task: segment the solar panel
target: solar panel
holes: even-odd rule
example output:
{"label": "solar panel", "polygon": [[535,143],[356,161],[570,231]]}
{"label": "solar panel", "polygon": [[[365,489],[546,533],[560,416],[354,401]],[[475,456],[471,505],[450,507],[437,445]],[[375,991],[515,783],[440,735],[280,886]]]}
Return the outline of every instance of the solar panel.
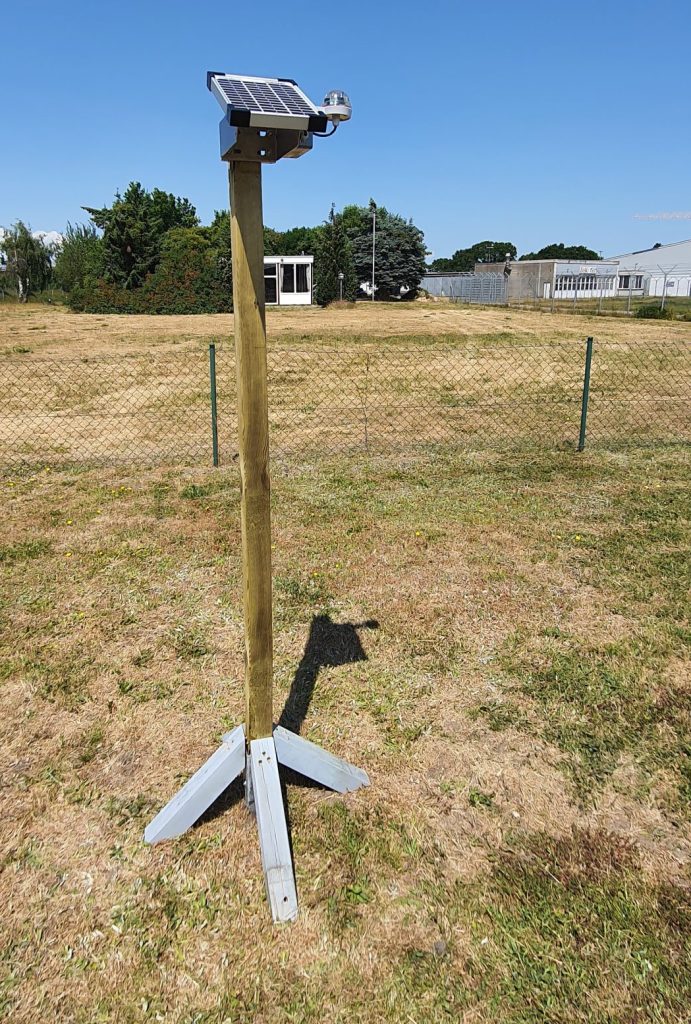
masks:
{"label": "solar panel", "polygon": [[272,128],[319,132],[326,131],[328,121],[325,114],[314,105],[292,80],[233,75],[210,71],[207,76],[207,85],[225,112],[229,124],[234,127]]}

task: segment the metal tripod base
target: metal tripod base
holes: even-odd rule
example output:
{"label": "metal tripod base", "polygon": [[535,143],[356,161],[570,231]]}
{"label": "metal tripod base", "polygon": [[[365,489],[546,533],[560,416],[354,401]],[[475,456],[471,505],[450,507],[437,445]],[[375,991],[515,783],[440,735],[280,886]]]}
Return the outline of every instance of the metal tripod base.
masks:
{"label": "metal tripod base", "polygon": [[276,725],[272,736],[251,741],[248,750],[243,725],[222,736],[222,744],[145,828],[144,840],[152,844],[181,835],[188,830],[244,769],[247,805],[256,815],[265,885],[274,922],[292,921],[297,917],[298,907],[291,852],[278,767],[279,763],[335,791],[344,793],[369,784],[369,778],[364,771],[325,751],[314,744]]}

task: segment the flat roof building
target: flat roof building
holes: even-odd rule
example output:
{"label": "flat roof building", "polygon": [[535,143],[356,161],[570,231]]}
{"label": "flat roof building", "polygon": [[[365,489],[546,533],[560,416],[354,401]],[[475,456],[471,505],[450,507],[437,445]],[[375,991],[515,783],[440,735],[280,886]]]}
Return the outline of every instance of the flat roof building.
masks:
{"label": "flat roof building", "polygon": [[267,305],[311,305],[313,290],[313,265],[314,257],[310,255],[298,256],[264,256],[265,301]]}
{"label": "flat roof building", "polygon": [[546,260],[520,260],[507,263],[477,263],[474,269],[476,274],[482,274],[504,272],[507,277],[507,301],[551,299],[596,298],[617,295],[618,260],[595,260],[591,261],[558,259]]}

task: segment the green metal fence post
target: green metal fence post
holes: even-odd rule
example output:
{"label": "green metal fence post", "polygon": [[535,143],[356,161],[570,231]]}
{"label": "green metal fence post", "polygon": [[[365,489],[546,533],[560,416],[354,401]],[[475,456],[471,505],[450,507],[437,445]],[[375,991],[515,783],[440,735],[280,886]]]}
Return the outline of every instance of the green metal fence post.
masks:
{"label": "green metal fence post", "polygon": [[217,408],[216,372],[215,343],[210,343],[209,348],[210,397],[211,410],[212,445],[213,461],[214,468],[219,466],[218,437]]}
{"label": "green metal fence post", "polygon": [[586,341],[586,353],[582,394],[581,413],[578,451],[581,452],[585,449],[588,406],[589,402],[590,382],[591,368],[593,348],[593,337],[588,337]]}

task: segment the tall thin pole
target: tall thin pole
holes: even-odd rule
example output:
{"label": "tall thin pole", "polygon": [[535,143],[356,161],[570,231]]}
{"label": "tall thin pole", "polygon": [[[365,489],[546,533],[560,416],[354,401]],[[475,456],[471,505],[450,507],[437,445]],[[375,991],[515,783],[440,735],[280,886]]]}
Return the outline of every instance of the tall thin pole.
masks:
{"label": "tall thin pole", "polygon": [[245,672],[246,741],[272,736],[272,674],[273,664],[270,493],[267,370],[265,315],[261,166],[260,162],[231,162],[229,166],[234,313],[238,407],[239,463],[241,479],[241,524],[246,660]]}
{"label": "tall thin pole", "polygon": [[372,208],[373,225],[372,258],[372,293],[371,298],[373,302],[375,298],[375,263],[376,241],[376,207]]}
{"label": "tall thin pole", "polygon": [[675,270],[677,265],[675,265],[669,270],[665,270],[658,264],[659,269],[663,272],[663,285],[661,306],[660,307],[661,311],[665,309],[665,304],[667,292],[667,279],[669,274]]}

